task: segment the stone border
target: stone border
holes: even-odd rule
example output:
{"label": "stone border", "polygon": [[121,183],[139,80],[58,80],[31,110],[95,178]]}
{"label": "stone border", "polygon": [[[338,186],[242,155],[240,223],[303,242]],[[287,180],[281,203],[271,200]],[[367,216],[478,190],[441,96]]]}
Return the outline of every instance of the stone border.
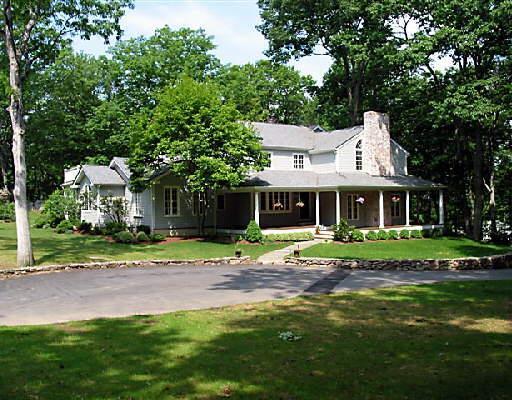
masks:
{"label": "stone border", "polygon": [[441,270],[471,270],[494,269],[501,269],[512,268],[512,253],[505,253],[507,254],[481,257],[450,259],[437,259],[413,260],[409,259],[397,260],[353,260],[341,259],[319,258],[298,258],[290,257],[285,259],[285,264],[307,267],[333,267],[352,270],[397,270],[410,271]]}
{"label": "stone border", "polygon": [[143,267],[166,266],[186,265],[193,266],[234,265],[249,264],[256,263],[248,256],[244,256],[239,258],[235,257],[229,257],[206,259],[172,260],[152,260],[130,261],[118,261],[68,264],[56,265],[46,265],[33,267],[8,269],[0,270],[0,280],[10,278],[22,276],[30,274],[56,272],[69,270],[92,269],[103,269],[120,268]]}

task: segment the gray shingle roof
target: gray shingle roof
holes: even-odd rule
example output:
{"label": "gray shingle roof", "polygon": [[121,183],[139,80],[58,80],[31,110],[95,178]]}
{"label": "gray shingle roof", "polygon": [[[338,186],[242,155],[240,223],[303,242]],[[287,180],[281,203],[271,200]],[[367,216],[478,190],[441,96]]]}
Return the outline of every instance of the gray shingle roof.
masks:
{"label": "gray shingle roof", "polygon": [[250,124],[252,125],[262,139],[263,146],[269,148],[276,148],[295,149],[317,151],[326,151],[333,150],[363,130],[363,126],[358,126],[345,129],[328,132],[316,132],[308,127],[293,125],[289,125],[269,123],[254,122]]}
{"label": "gray shingle roof", "polygon": [[87,165],[83,165],[82,169],[82,173],[88,178],[93,185],[125,185],[125,181],[121,177],[116,171],[107,166]]}
{"label": "gray shingle roof", "polygon": [[266,170],[252,175],[242,186],[269,188],[273,187],[280,188],[323,188],[339,187],[362,188],[403,188],[420,189],[439,188],[444,186],[413,176],[373,176],[362,172],[358,173],[346,173],[342,174],[334,173],[327,173],[321,174],[310,171],[288,171]]}
{"label": "gray shingle roof", "polygon": [[117,164],[122,173],[126,176],[127,179],[130,179],[131,175],[131,173],[127,163],[128,162],[128,158],[118,157],[113,157],[111,164],[113,163]]}

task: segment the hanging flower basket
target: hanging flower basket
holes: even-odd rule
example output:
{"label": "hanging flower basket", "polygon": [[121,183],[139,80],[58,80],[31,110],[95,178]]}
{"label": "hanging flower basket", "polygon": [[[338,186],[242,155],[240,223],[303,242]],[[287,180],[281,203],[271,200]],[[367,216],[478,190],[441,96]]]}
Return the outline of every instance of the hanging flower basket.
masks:
{"label": "hanging flower basket", "polygon": [[282,203],[278,202],[277,202],[273,204],[273,209],[275,210],[280,209],[284,208],[283,207]]}
{"label": "hanging flower basket", "polygon": [[396,203],[400,201],[400,195],[392,195],[391,200],[394,203]]}
{"label": "hanging flower basket", "polygon": [[296,205],[297,207],[302,208],[305,206],[304,202],[300,200],[296,203]]}
{"label": "hanging flower basket", "polygon": [[362,205],[364,204],[366,200],[364,196],[359,196],[355,201],[358,203]]}

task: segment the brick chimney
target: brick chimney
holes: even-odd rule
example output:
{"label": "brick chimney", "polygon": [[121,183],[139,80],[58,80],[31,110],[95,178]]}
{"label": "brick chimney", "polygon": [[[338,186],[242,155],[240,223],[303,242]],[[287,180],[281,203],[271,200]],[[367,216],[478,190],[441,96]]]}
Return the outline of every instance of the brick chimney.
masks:
{"label": "brick chimney", "polygon": [[391,150],[389,126],[389,115],[373,111],[364,112],[363,150],[363,170],[372,175],[391,175],[392,171]]}

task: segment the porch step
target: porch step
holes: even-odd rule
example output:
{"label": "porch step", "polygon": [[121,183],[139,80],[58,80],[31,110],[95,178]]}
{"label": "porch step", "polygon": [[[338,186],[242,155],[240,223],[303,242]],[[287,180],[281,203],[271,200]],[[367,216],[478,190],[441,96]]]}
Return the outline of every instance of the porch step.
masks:
{"label": "porch step", "polygon": [[329,240],[334,238],[334,236],[332,232],[321,232],[319,233],[314,235],[314,238],[317,239],[322,239]]}

